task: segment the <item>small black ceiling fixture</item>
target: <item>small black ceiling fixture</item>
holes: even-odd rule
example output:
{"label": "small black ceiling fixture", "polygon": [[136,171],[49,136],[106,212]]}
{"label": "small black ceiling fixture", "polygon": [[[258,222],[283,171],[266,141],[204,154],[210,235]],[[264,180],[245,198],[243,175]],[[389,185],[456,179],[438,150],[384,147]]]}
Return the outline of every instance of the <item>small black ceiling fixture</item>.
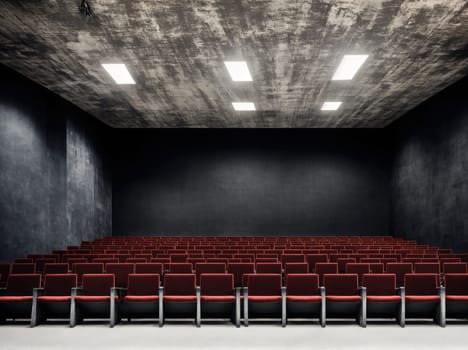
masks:
{"label": "small black ceiling fixture", "polygon": [[88,1],[86,0],[82,0],[80,6],[79,5],[79,10],[83,17],[88,18],[92,16],[92,11]]}

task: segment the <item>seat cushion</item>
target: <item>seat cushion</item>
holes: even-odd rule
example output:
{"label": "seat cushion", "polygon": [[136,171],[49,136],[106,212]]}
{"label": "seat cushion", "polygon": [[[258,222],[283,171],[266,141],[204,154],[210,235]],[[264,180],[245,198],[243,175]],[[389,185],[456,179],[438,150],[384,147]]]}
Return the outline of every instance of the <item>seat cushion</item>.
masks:
{"label": "seat cushion", "polygon": [[464,302],[468,301],[468,295],[447,295],[446,298],[446,300],[453,301],[464,301]]}
{"label": "seat cushion", "polygon": [[0,296],[0,302],[19,302],[26,301],[30,301],[34,298],[31,296]]}
{"label": "seat cushion", "polygon": [[339,296],[329,295],[331,296],[326,296],[326,300],[328,301],[339,302],[359,302],[361,301],[361,297],[357,295],[345,296]]}
{"label": "seat cushion", "polygon": [[195,302],[196,300],[196,296],[194,295],[167,295],[163,297],[165,301],[176,302]]}
{"label": "seat cushion", "polygon": [[155,301],[159,299],[159,296],[155,295],[128,295],[124,297],[124,301],[135,302],[148,302]]}
{"label": "seat cushion", "polygon": [[376,302],[397,302],[401,301],[401,297],[397,295],[390,295],[386,296],[367,296],[367,301]]}
{"label": "seat cushion", "polygon": [[68,302],[71,300],[71,296],[39,296],[38,299],[38,301],[43,302]]}
{"label": "seat cushion", "polygon": [[294,302],[320,302],[321,300],[321,296],[313,295],[298,296],[294,295],[290,295],[286,297],[287,301]]}
{"label": "seat cushion", "polygon": [[255,302],[280,302],[281,300],[281,296],[248,296],[248,301]]}
{"label": "seat cushion", "polygon": [[[80,296],[76,296],[75,299],[78,302],[101,302],[110,301],[110,296],[92,296],[78,295]],[[115,298],[116,302],[118,300],[118,296],[116,296]]]}
{"label": "seat cushion", "polygon": [[407,301],[418,302],[433,302],[441,300],[439,299],[441,298],[437,295],[410,295],[405,297]]}
{"label": "seat cushion", "polygon": [[201,296],[201,301],[214,302],[233,302],[235,301],[235,297],[230,295],[227,295],[223,296]]}

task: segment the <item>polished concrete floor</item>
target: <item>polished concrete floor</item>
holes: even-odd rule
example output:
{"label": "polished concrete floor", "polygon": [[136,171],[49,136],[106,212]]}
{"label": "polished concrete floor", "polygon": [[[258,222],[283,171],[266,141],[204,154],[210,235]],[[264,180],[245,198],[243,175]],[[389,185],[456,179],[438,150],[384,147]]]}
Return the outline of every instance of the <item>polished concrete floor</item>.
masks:
{"label": "polished concrete floor", "polygon": [[371,324],[365,329],[349,323],[341,323],[329,324],[324,330],[316,324],[292,324],[285,328],[271,324],[252,324],[247,327],[236,328],[226,324],[210,324],[197,328],[188,323],[182,324],[172,323],[160,328],[148,323],[130,324],[120,324],[111,330],[106,324],[93,324],[79,325],[72,329],[62,324],[42,325],[31,329],[26,324],[4,325],[0,326],[0,349],[162,349],[270,349],[371,349],[388,350],[419,349],[468,349],[468,323],[450,324],[443,328],[430,324],[410,324],[403,328],[393,324]]}

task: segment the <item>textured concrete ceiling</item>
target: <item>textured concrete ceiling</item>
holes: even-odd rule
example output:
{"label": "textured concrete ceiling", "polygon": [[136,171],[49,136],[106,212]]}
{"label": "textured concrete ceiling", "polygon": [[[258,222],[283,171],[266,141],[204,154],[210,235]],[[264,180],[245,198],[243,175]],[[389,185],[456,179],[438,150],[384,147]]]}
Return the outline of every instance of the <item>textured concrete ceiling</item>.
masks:
{"label": "textured concrete ceiling", "polygon": [[[113,127],[384,127],[407,111],[455,81],[468,74],[468,0],[463,0],[217,0],[89,0],[94,16],[85,20],[78,11],[79,0],[47,0],[11,1],[0,0],[0,62],[16,70],[69,100]],[[353,81],[336,82],[330,80],[343,55],[352,53],[369,54],[368,60]],[[116,85],[101,67],[100,62],[121,62],[126,63],[137,85]],[[254,82],[232,82],[222,61],[246,59],[253,76]],[[254,101],[257,107],[257,112],[236,112],[232,110],[231,101]],[[343,100],[343,106],[337,112],[321,112],[320,107],[324,100]]]}

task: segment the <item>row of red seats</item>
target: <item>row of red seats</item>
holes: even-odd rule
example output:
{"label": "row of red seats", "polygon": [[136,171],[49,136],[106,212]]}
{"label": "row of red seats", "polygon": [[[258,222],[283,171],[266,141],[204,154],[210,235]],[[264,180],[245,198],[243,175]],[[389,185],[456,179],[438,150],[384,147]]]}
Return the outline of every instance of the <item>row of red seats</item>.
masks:
{"label": "row of red seats", "polygon": [[361,326],[365,326],[368,318],[394,318],[404,327],[406,318],[432,318],[443,327],[447,318],[468,318],[468,274],[445,274],[445,287],[439,287],[438,274],[405,274],[404,287],[396,288],[395,274],[363,274],[360,288],[357,274],[324,274],[321,288],[318,274],[289,274],[286,279],[286,286],[282,288],[282,276],[278,274],[247,274],[246,289],[234,288],[234,274],[200,274],[200,287],[196,286],[196,274],[165,274],[164,287],[160,286],[160,274],[128,274],[127,288],[116,288],[114,274],[84,274],[82,288],[77,288],[77,274],[58,274],[45,276],[44,288],[40,288],[42,275],[36,274],[13,274],[9,276],[5,295],[0,297],[0,320],[30,318],[32,327],[51,318],[69,318],[71,327],[88,318],[109,318],[112,327],[123,318],[155,318],[162,327],[164,319],[181,318],[193,318],[198,327],[203,319],[226,317],[230,319],[239,327],[242,313],[245,326],[252,320],[268,318],[279,319],[284,327],[288,319],[301,318],[319,319],[324,327],[328,318],[349,318],[358,319]]}

